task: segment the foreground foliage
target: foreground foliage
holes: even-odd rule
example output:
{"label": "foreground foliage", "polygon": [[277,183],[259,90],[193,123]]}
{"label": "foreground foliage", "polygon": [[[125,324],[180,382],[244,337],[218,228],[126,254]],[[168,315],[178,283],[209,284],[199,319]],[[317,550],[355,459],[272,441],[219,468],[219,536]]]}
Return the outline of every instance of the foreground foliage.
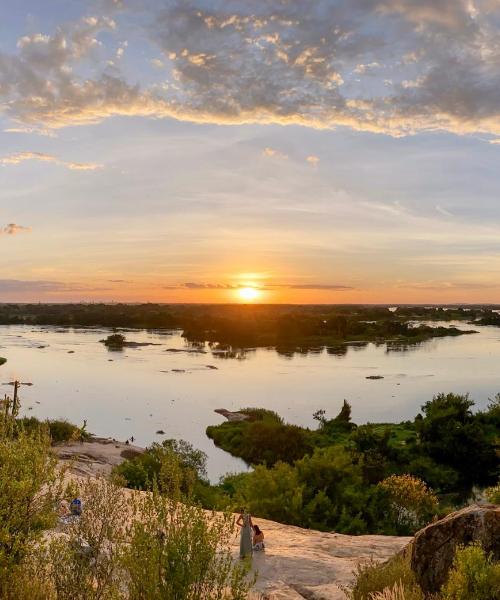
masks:
{"label": "foreground foliage", "polygon": [[500,598],[500,562],[494,562],[479,545],[474,544],[467,547],[462,547],[457,551],[452,568],[449,574],[449,578],[442,591],[442,600],[495,600]]}
{"label": "foreground foliage", "polygon": [[[159,472],[152,482],[152,492],[148,494],[127,493],[115,483],[100,479],[71,484],[65,488],[58,474],[46,425],[28,432],[14,417],[0,418],[0,598],[7,600],[185,600],[244,600],[254,580],[248,576],[248,564],[233,562],[230,544],[235,534],[234,518],[229,514],[207,513],[193,500],[189,472],[182,455],[172,450],[161,456]],[[47,530],[56,524],[58,507],[77,496],[82,499],[84,508],[81,517],[70,519],[46,536]]]}
{"label": "foreground foliage", "polygon": [[[477,543],[465,547],[461,546],[457,548],[453,564],[449,572],[447,581],[438,594],[433,595],[432,600],[498,600],[500,596],[500,562],[493,561]],[[424,595],[417,583],[410,567],[408,558],[403,555],[399,555],[382,564],[369,563],[358,566],[354,588],[350,593],[351,600],[424,600]]]}
{"label": "foreground foliage", "polygon": [[372,562],[358,565],[355,575],[356,581],[353,589],[350,593],[351,600],[424,600],[424,596],[417,583],[407,557],[398,555],[384,563],[380,564]]}

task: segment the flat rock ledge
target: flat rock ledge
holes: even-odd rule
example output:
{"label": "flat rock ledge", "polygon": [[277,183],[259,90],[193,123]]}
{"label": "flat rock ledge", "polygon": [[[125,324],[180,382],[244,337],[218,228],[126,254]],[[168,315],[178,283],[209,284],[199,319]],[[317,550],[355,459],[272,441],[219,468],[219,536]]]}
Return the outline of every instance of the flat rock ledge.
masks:
{"label": "flat rock ledge", "polygon": [[[253,567],[258,573],[256,588],[267,600],[346,600],[344,589],[350,587],[354,582],[354,572],[358,564],[371,560],[383,562],[404,549],[413,538],[376,535],[353,536],[333,533],[325,533],[282,524],[257,518],[253,518],[266,535],[266,551],[253,554]],[[237,557],[239,539],[234,541],[234,552]]]}
{"label": "flat rock ledge", "polygon": [[92,437],[89,441],[81,442],[70,442],[54,446],[53,449],[60,461],[68,465],[72,473],[85,477],[103,475],[107,476],[111,474],[113,467],[122,463],[126,458],[130,458],[145,451],[143,448],[115,440],[111,438],[106,438]]}

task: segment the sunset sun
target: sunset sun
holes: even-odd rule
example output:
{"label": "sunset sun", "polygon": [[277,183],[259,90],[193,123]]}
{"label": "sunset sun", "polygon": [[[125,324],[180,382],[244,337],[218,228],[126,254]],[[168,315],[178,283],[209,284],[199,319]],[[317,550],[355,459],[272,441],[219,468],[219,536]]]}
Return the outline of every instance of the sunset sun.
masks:
{"label": "sunset sun", "polygon": [[260,293],[256,288],[252,287],[243,287],[238,290],[239,299],[249,302],[256,300],[259,297]]}

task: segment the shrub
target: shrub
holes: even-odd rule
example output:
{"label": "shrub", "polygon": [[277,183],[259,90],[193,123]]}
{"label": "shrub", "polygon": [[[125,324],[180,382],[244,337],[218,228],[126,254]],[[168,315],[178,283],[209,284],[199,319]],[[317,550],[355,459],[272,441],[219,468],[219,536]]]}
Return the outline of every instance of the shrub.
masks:
{"label": "shrub", "polygon": [[488,488],[485,491],[485,495],[488,501],[494,504],[500,504],[500,481],[496,486]]}
{"label": "shrub", "polygon": [[[423,600],[424,596],[417,583],[413,572],[410,566],[408,556],[398,555],[383,564],[377,564],[372,561],[364,564],[358,565],[356,573],[356,581],[354,587],[349,594],[351,600]],[[400,597],[389,595],[392,593],[399,593]],[[397,592],[393,592],[396,587]],[[386,594],[381,596],[376,594]]]}
{"label": "shrub", "polygon": [[410,475],[392,475],[384,480],[379,484],[380,488],[387,493],[394,518],[401,529],[401,533],[410,533],[426,525],[436,513],[439,505],[436,497],[423,481]]}
{"label": "shrub", "polygon": [[18,420],[18,425],[28,432],[33,432],[46,430],[50,437],[52,443],[61,443],[68,442],[72,440],[76,440],[81,441],[90,439],[90,434],[85,431],[85,425],[80,428],[64,419],[60,419],[41,421],[34,417],[24,417]]}
{"label": "shrub", "polygon": [[40,554],[39,558],[46,565],[45,574],[47,588],[52,590],[57,600],[72,600],[76,598],[83,600],[112,600],[124,597],[122,593],[123,569],[121,563],[126,533],[127,516],[132,514],[130,503],[120,488],[102,479],[93,480],[89,479],[81,485],[79,492],[84,508],[82,515],[68,526],[64,536],[59,536],[52,540]]}
{"label": "shrub", "polygon": [[116,333],[108,336],[105,340],[100,340],[108,349],[115,350],[119,350],[123,348],[126,342],[125,336],[121,334]]}
{"label": "shrub", "polygon": [[474,544],[466,547],[461,547],[457,550],[452,567],[449,573],[448,580],[441,592],[442,600],[497,600],[500,596],[500,562],[493,562],[491,557],[487,555],[480,545]]}
{"label": "shrub", "polygon": [[23,569],[22,564],[40,539],[43,531],[55,522],[54,503],[57,491],[56,461],[50,452],[50,445],[48,437],[40,431],[30,434],[21,430],[15,435],[10,435],[0,432],[0,598],[12,597],[16,581],[22,574]]}
{"label": "shrub", "polygon": [[404,587],[402,583],[398,582],[392,587],[386,587],[383,591],[370,594],[370,600],[421,600],[423,596],[420,590],[416,587],[408,589]]}
{"label": "shrub", "polygon": [[138,510],[144,518],[133,523],[130,545],[126,549],[124,560],[129,600],[201,600],[207,598],[224,598],[228,600],[245,600],[253,581],[247,577],[248,564],[233,562],[230,544],[234,535],[234,520],[230,514],[207,514],[203,509],[190,504],[173,502],[156,491],[139,499]]}
{"label": "shrub", "polygon": [[191,490],[196,483],[206,481],[206,454],[201,451],[194,449],[192,445],[183,440],[166,439],[161,444],[157,443],[152,444],[146,451],[126,460],[114,469],[114,474],[122,478],[126,486],[135,489],[152,489],[154,482],[158,482],[161,472],[166,470],[171,461],[180,461],[182,468],[182,481],[180,485],[184,494]]}
{"label": "shrub", "polygon": [[233,562],[230,546],[236,529],[232,515],[208,513],[191,502],[174,483],[179,480],[172,467],[170,472],[171,498],[159,493],[157,485],[150,494],[132,494],[103,479],[89,480],[80,485],[79,493],[83,501],[83,512],[79,518],[66,527],[64,535],[57,536],[35,551],[25,565],[25,572],[31,575],[31,586],[22,589],[43,590],[44,594],[19,596],[11,600],[29,598],[35,600],[103,600],[202,600],[209,598],[224,600],[245,600],[254,579],[247,576],[248,564]]}

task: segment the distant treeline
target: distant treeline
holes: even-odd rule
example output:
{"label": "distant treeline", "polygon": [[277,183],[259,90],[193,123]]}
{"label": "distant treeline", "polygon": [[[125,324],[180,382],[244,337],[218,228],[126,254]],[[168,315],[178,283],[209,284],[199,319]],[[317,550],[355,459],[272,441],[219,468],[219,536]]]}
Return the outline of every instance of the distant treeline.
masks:
{"label": "distant treeline", "polygon": [[400,307],[395,311],[385,306],[325,305],[222,305],[138,304],[115,304],[94,303],[86,304],[0,304],[0,324],[51,325],[65,327],[88,327],[166,329],[180,329],[189,342],[210,342],[238,347],[272,346],[283,347],[334,345],[346,341],[381,341],[390,340],[413,343],[440,336],[457,335],[463,332],[455,328],[434,328],[424,324],[416,326],[411,321],[418,320],[452,320],[473,321],[490,318],[494,313],[481,307],[472,308],[454,307],[447,308],[431,307]]}

